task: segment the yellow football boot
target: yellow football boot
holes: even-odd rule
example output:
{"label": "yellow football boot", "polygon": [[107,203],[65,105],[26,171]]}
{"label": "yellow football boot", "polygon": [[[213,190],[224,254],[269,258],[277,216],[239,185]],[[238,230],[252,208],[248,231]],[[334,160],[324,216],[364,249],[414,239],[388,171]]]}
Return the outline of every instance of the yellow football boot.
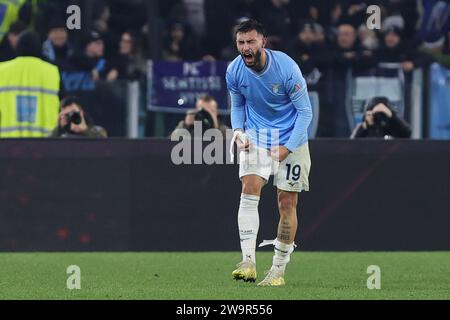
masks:
{"label": "yellow football boot", "polygon": [[273,267],[268,271],[266,273],[266,277],[257,285],[260,286],[281,286],[285,285],[284,275],[282,272],[278,271]]}
{"label": "yellow football boot", "polygon": [[257,276],[255,263],[250,260],[246,260],[241,262],[236,265],[238,267],[232,273],[232,275],[233,279],[238,280],[243,280],[246,282],[255,282]]}

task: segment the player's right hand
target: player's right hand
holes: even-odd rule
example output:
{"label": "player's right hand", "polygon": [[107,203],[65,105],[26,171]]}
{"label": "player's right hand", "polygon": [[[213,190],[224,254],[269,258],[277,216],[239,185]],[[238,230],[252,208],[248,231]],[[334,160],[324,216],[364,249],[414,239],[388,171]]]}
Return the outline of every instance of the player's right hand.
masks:
{"label": "player's right hand", "polygon": [[237,133],[235,142],[238,148],[238,150],[243,151],[248,151],[250,147],[250,143],[248,137],[244,132],[240,131],[237,132]]}

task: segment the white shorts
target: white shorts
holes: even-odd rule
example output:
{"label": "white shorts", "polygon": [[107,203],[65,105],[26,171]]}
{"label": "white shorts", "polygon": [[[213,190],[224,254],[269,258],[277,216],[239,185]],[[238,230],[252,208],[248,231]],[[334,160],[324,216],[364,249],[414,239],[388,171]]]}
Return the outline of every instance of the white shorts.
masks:
{"label": "white shorts", "polygon": [[271,158],[268,150],[251,145],[249,151],[240,151],[239,158],[239,178],[249,175],[257,175],[263,178],[267,184],[271,175],[274,174],[274,186],[281,190],[294,192],[309,191],[309,175],[311,164],[308,142],[295,150],[294,152],[290,153],[286,159],[280,163]]}

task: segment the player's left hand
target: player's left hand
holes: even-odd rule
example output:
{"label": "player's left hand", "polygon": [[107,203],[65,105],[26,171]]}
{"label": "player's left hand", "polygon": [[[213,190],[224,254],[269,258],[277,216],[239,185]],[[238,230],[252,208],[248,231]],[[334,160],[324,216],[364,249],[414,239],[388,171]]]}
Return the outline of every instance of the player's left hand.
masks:
{"label": "player's left hand", "polygon": [[290,152],[285,146],[276,146],[271,148],[270,155],[272,158],[273,159],[280,162],[284,161],[286,159]]}

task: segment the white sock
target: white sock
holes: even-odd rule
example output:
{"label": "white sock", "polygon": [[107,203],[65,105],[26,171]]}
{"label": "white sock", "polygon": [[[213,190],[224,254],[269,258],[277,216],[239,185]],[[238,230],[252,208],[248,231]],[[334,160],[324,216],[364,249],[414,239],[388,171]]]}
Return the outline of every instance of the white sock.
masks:
{"label": "white sock", "polygon": [[294,250],[294,243],[288,244],[283,243],[276,239],[274,243],[274,251],[275,253],[273,257],[273,268],[274,268],[278,271],[284,274],[286,267],[290,260],[290,255]]}
{"label": "white sock", "polygon": [[240,239],[243,261],[250,260],[256,263],[256,259],[255,252],[257,235],[259,227],[259,220],[258,207],[260,196],[250,195],[242,193],[241,196],[240,205],[238,213],[238,223]]}

